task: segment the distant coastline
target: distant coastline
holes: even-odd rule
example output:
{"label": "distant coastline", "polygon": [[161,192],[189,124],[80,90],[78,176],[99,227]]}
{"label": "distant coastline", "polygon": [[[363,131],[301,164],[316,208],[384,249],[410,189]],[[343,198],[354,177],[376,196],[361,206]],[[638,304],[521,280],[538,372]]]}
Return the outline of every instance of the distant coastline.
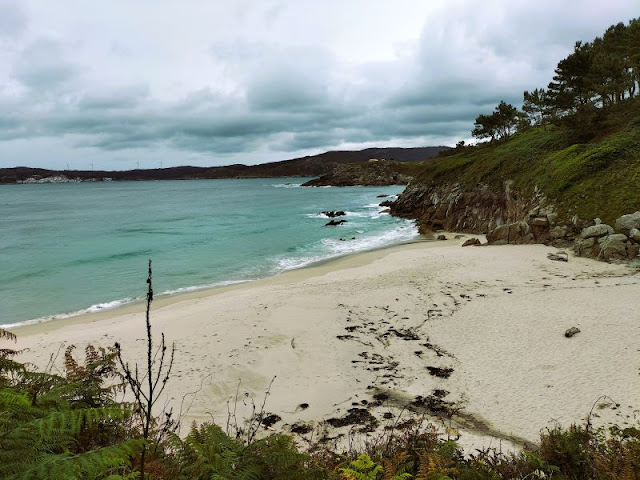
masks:
{"label": "distant coastline", "polygon": [[372,159],[385,159],[403,163],[422,161],[435,156],[440,152],[451,148],[444,146],[432,146],[430,147],[404,148],[373,148],[356,151],[330,151],[317,155],[255,165],[247,165],[239,164],[215,167],[205,167],[183,166],[151,169],[113,170],[54,170],[21,166],[0,169],[0,184],[33,183],[64,183],[94,181],[130,181],[247,178],[302,177],[316,177],[332,172],[337,165],[366,162]]}

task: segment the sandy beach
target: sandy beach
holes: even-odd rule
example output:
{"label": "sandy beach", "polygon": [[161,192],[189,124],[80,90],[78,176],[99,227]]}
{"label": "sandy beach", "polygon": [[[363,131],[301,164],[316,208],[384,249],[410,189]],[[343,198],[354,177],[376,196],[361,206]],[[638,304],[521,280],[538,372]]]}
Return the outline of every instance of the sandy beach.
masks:
{"label": "sandy beach", "polygon": [[[592,409],[594,423],[636,424],[640,406],[640,272],[627,267],[570,256],[568,263],[549,260],[546,255],[557,250],[543,245],[460,247],[465,239],[446,234],[451,240],[416,243],[355,255],[246,284],[158,299],[152,307],[152,323],[156,341],[163,331],[168,342],[176,342],[176,359],[165,400],[182,414],[183,434],[192,421],[214,420],[223,426],[238,394],[237,416],[247,416],[247,395],[260,405],[273,378],[265,409],[282,417],[272,428],[289,432],[294,424],[315,427],[308,435],[319,435],[325,420],[343,418],[354,408],[365,410],[379,421],[379,429],[425,411],[436,427],[456,426],[464,449],[518,445],[537,441],[540,429],[583,421]],[[28,349],[21,358],[44,368],[52,355],[58,355],[55,368],[61,369],[64,346],[74,344],[80,350],[88,343],[107,347],[119,341],[129,362],[144,361],[145,343],[143,305],[133,305],[120,309],[13,329],[18,336],[17,348]],[[333,436],[362,427],[350,425],[330,431]],[[581,332],[567,339],[564,332],[575,325]],[[456,412],[451,421],[437,416],[447,410]]]}

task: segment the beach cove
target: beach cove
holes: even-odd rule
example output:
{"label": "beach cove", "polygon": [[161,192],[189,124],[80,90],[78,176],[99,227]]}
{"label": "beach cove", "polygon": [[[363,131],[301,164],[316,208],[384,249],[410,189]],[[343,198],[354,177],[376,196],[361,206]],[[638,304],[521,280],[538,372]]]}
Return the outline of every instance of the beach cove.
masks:
{"label": "beach cove", "polygon": [[[455,431],[465,449],[534,444],[542,428],[583,421],[591,411],[594,424],[635,424],[640,402],[640,323],[640,274],[629,267],[570,256],[568,263],[546,259],[555,249],[541,245],[460,247],[464,239],[447,234],[450,240],[407,244],[349,256],[249,283],[161,298],[152,305],[152,326],[157,343],[161,332],[176,345],[175,363],[163,402],[180,412],[184,434],[191,422],[214,421],[224,427],[231,408],[241,418],[251,413],[251,397],[259,407],[269,389],[265,410],[282,417],[272,428],[290,433],[293,426],[312,427],[306,435],[346,438],[362,427],[358,424],[329,429],[324,420],[347,418],[351,409],[366,410],[376,419],[378,429],[401,422],[418,412],[444,431]],[[61,368],[65,346],[110,346],[120,341],[126,359],[131,363],[144,361],[144,305],[134,304],[123,308],[11,329],[18,335],[17,349],[26,349],[20,358],[43,369],[54,356],[54,371]],[[575,325],[582,332],[566,339],[564,332]],[[438,405],[456,412],[451,420],[438,409]]]}

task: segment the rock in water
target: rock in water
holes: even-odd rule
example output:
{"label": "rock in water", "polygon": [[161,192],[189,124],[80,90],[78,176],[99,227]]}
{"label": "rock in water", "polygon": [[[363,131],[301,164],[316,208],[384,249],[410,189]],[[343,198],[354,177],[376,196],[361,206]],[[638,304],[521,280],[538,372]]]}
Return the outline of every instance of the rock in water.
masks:
{"label": "rock in water", "polygon": [[347,214],[343,211],[323,211],[322,214],[329,218],[333,218],[346,215]]}
{"label": "rock in water", "polygon": [[347,221],[343,219],[339,220],[332,220],[325,224],[325,226],[337,226],[342,224],[347,223]]}
{"label": "rock in water", "polygon": [[444,235],[438,235],[437,240],[447,240],[447,237]]}
{"label": "rock in water", "polygon": [[580,330],[576,327],[572,327],[564,332],[565,337],[570,338],[580,332]]}

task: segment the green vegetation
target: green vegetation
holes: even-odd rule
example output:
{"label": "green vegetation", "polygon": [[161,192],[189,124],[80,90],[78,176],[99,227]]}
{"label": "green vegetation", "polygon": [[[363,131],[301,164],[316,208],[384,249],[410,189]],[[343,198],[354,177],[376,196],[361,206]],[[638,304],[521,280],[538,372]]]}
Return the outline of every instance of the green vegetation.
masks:
{"label": "green vegetation", "polygon": [[584,220],[599,217],[606,222],[613,222],[616,217],[640,209],[640,99],[636,94],[640,89],[640,20],[634,18],[627,26],[621,23],[611,27],[591,43],[576,43],[573,53],[558,63],[555,76],[546,90],[542,88],[524,92],[523,112],[516,112],[515,108],[502,101],[491,115],[478,115],[473,133],[478,138],[491,138],[489,142],[470,147],[460,143],[456,148],[422,164],[422,170],[415,176],[418,182],[429,184],[459,183],[467,190],[483,183],[495,191],[503,191],[505,181],[512,181],[515,193],[530,196],[536,186],[556,205],[559,214],[566,219],[576,215]]}
{"label": "green vegetation", "polygon": [[428,184],[460,183],[465,188],[471,189],[481,183],[496,191],[502,190],[507,179],[513,181],[513,189],[528,197],[536,185],[557,205],[559,215],[566,217],[576,215],[584,220],[599,217],[606,222],[613,222],[618,216],[637,210],[640,206],[640,100],[628,99],[609,111],[607,119],[602,125],[600,135],[587,143],[573,143],[571,129],[563,125],[536,126],[516,134],[506,142],[482,144],[472,148],[464,147],[461,152],[431,160],[424,163],[420,172],[416,176],[417,181]]}
{"label": "green vegetation", "polygon": [[525,117],[513,106],[503,101],[502,100],[491,115],[479,115],[476,119],[474,128],[472,132],[473,136],[481,139],[486,138],[490,138],[492,142],[497,141],[503,141],[510,137],[517,129]]}

